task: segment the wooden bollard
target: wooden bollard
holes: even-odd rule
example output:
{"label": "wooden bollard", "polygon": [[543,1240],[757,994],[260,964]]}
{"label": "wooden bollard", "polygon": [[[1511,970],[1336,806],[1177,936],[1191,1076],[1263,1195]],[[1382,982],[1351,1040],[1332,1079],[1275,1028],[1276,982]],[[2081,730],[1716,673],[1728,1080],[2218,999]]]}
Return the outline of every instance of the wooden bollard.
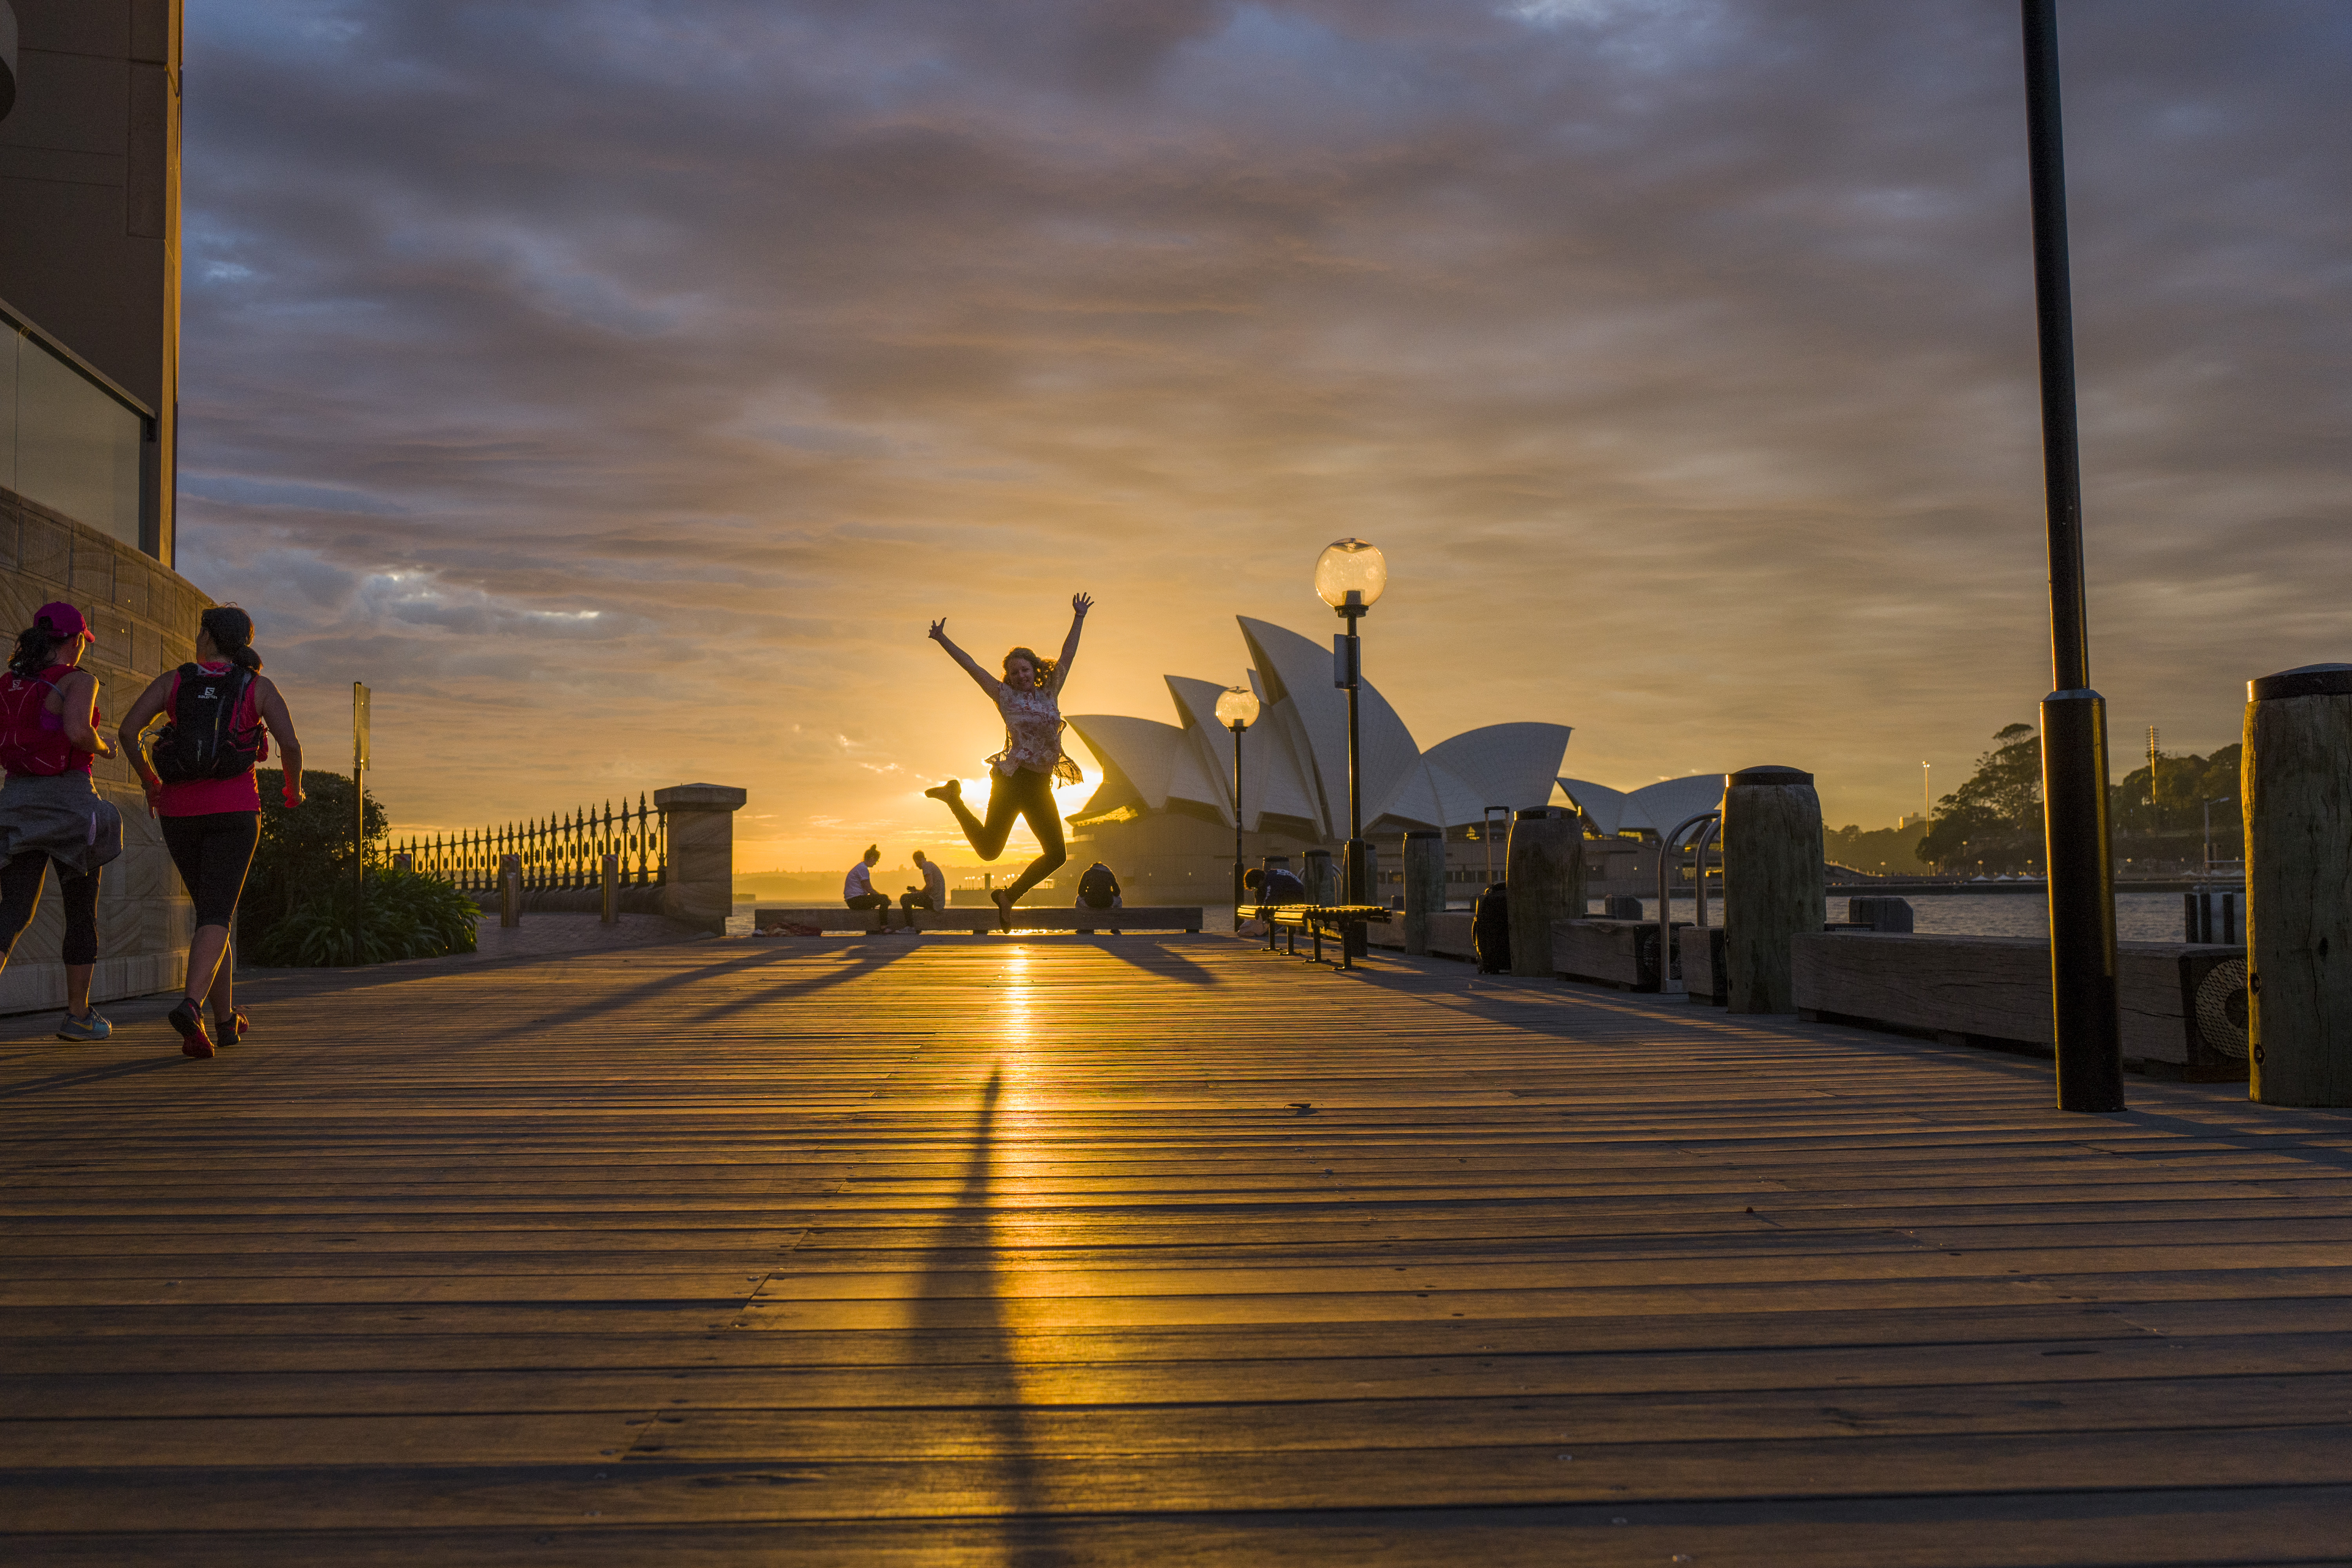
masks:
{"label": "wooden bollard", "polygon": [[617,924],[620,914],[619,856],[614,852],[602,855],[600,866],[601,917],[602,923]]}
{"label": "wooden bollard", "polygon": [[2246,908],[2251,1099],[2273,1105],[2352,1106],[2352,664],[2307,666],[2252,680],[2244,721],[2241,793],[2245,826]]}
{"label": "wooden bollard", "polygon": [[499,878],[500,923],[502,927],[511,928],[520,926],[521,910],[521,862],[520,855],[509,853],[501,857]]}
{"label": "wooden bollard", "polygon": [[1510,826],[1506,857],[1506,881],[1512,974],[1525,976],[1549,976],[1556,973],[1552,953],[1553,927],[1558,921],[1583,918],[1587,902],[1580,821],[1550,808],[1517,810]]}
{"label": "wooden bollard", "polygon": [[1793,1014],[1793,941],[1799,934],[1821,931],[1827,913],[1822,818],[1811,774],[1791,768],[1763,765],[1729,775],[1722,812],[1723,896],[1727,975],[1726,1010],[1744,1014]]}
{"label": "wooden bollard", "polygon": [[1446,861],[1444,834],[1435,830],[1415,830],[1405,833],[1402,852],[1404,891],[1403,949],[1409,955],[1427,955],[1432,915],[1444,911],[1446,900]]}
{"label": "wooden bollard", "polygon": [[1308,902],[1318,906],[1337,904],[1339,900],[1338,876],[1332,853],[1328,849],[1313,848],[1304,851],[1301,879],[1306,888]]}

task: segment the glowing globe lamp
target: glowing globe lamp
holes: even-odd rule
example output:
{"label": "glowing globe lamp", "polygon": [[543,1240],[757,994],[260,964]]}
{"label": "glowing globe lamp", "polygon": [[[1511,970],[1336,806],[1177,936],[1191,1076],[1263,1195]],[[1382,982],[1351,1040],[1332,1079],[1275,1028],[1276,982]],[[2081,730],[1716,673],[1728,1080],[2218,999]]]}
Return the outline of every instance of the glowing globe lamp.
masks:
{"label": "glowing globe lamp", "polygon": [[1379,599],[1386,585],[1387,571],[1384,556],[1377,547],[1360,539],[1349,538],[1335,542],[1322,552],[1315,568],[1315,589],[1325,603],[1342,614],[1367,609]]}
{"label": "glowing globe lamp", "polygon": [[1219,696],[1215,705],[1215,717],[1221,725],[1229,729],[1244,729],[1256,721],[1260,712],[1260,701],[1247,687],[1236,686],[1228,689]]}

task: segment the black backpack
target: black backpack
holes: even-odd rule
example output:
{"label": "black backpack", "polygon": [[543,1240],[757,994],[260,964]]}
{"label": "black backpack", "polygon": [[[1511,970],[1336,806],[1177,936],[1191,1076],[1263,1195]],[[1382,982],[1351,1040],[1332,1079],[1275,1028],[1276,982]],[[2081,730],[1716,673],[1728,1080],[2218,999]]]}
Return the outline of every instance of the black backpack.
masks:
{"label": "black backpack", "polygon": [[1108,908],[1119,891],[1115,877],[1107,868],[1091,868],[1081,877],[1077,890],[1080,901],[1089,908]]}
{"label": "black backpack", "polygon": [[1506,973],[1511,970],[1510,940],[1507,884],[1499,882],[1488,886],[1475,899],[1472,923],[1473,944],[1480,973]]}
{"label": "black backpack", "polygon": [[150,753],[156,773],[166,784],[234,778],[254,768],[263,753],[260,726],[243,732],[235,729],[236,713],[254,678],[250,671],[238,667],[225,675],[210,675],[193,663],[181,665],[172,721],[156,733]]}

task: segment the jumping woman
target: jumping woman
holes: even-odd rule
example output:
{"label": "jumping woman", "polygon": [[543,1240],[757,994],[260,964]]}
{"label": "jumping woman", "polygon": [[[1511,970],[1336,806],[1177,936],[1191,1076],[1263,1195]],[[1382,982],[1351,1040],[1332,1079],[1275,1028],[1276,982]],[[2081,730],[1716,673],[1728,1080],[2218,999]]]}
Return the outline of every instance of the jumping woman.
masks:
{"label": "jumping woman", "polygon": [[98,948],[96,910],[101,866],[121,854],[122,824],[118,808],[97,795],[90,777],[93,758],[112,755],[112,748],[98,732],[97,680],[79,666],[92,637],[79,609],[63,602],[43,605],[17,641],[0,684],[0,760],[8,776],[0,792],[0,967],[37,910],[47,873],[54,865],[63,900],[65,921],[62,957],[67,977],[68,1010],[58,1037],[77,1042],[104,1039],[111,1026],[90,1006],[89,993]]}
{"label": "jumping woman", "polygon": [[1074,618],[1058,659],[1043,661],[1030,647],[1015,647],[1004,657],[1003,679],[990,675],[946,636],[944,617],[931,625],[929,635],[947,650],[997,706],[1006,723],[1006,747],[991,759],[991,794],[985,822],[975,816],[962,800],[960,781],[953,780],[924,793],[949,805],[981,859],[994,860],[1002,852],[1015,818],[1026,820],[1043,849],[1011,885],[992,892],[1003,931],[1012,930],[1010,911],[1020,897],[1066,860],[1062,827],[1051,792],[1055,782],[1079,783],[1083,775],[1062,749],[1058,698],[1076,651],[1091,597],[1081,592],[1073,597]]}
{"label": "jumping woman", "polygon": [[[196,927],[189,952],[185,994],[169,1016],[187,1056],[210,1058],[216,1051],[203,1021],[208,1000],[222,1045],[237,1043],[247,1030],[247,1017],[234,1006],[234,965],[227,956],[230,926],[257,842],[260,802],[254,767],[268,755],[268,738],[275,737],[282,754],[284,805],[301,805],[302,753],[286,703],[252,647],[253,623],[244,610],[225,605],[203,612],[193,662],[158,678],[126,714],[119,735],[144,784],[151,808],[161,817],[164,841],[195,906]],[[142,731],[160,715],[171,721],[153,739],[152,759],[142,744]]]}

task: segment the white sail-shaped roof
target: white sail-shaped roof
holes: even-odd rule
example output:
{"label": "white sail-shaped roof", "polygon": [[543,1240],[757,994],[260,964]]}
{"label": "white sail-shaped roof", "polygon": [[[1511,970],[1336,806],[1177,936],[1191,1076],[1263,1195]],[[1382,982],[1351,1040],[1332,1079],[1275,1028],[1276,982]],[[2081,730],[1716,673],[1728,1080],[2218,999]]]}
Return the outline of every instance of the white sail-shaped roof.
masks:
{"label": "white sail-shaped roof", "polygon": [[[1242,616],[1239,622],[1255,667],[1297,717],[1324,808],[1320,817],[1328,837],[1344,837],[1347,827],[1347,697],[1332,684],[1332,649],[1272,624]],[[1420,760],[1420,751],[1394,710],[1368,681],[1359,688],[1359,756],[1366,821],[1375,819],[1381,803],[1393,795]]]}
{"label": "white sail-shaped roof", "polygon": [[1656,782],[1630,792],[1620,792],[1589,781],[1560,777],[1556,782],[1604,837],[1635,829],[1663,835],[1690,817],[1717,809],[1725,791],[1726,774],[1706,773]]}
{"label": "white sail-shaped roof", "polygon": [[1627,796],[1624,793],[1588,781],[1559,776],[1555,782],[1602,837],[1613,837],[1628,825],[1625,821]]}
{"label": "white sail-shaped roof", "polygon": [[1452,775],[1480,796],[1479,806],[1496,805],[1521,809],[1537,809],[1549,803],[1558,769],[1572,733],[1569,726],[1537,722],[1516,722],[1487,726],[1460,734],[1438,744],[1425,754],[1428,763]]}
{"label": "white sail-shaped roof", "polygon": [[[1423,755],[1399,715],[1369,681],[1359,688],[1360,756],[1365,826],[1433,828],[1477,823],[1485,806],[1536,807],[1546,804],[1571,731],[1565,725],[1506,723],[1464,732]],[[1254,832],[1267,816],[1304,821],[1328,839],[1347,832],[1347,698],[1332,682],[1331,652],[1307,637],[1268,623],[1244,618],[1239,622],[1254,664],[1248,678],[1263,710],[1242,741],[1242,826]],[[1233,821],[1233,735],[1214,719],[1214,703],[1225,688],[1214,682],[1171,676],[1165,679],[1180,725],[1115,715],[1072,715],[1069,724],[1104,768],[1104,780],[1076,818],[1098,817],[1129,807],[1162,811],[1173,801],[1205,808]]]}

